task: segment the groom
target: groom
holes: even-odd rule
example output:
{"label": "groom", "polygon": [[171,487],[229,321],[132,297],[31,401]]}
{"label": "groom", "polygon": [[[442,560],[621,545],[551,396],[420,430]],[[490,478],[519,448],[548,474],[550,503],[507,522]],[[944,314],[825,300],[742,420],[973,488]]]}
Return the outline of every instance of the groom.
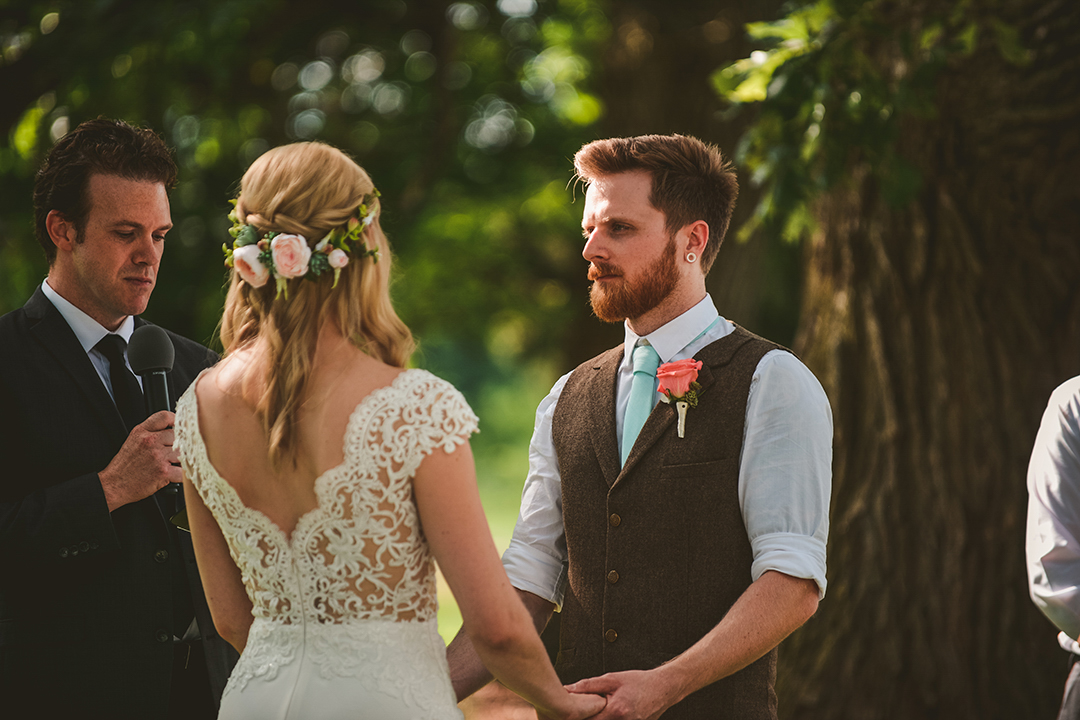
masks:
{"label": "groom", "polygon": [[[181,478],[172,444],[172,412],[159,412],[147,418],[138,381],[125,362],[126,345],[155,286],[165,235],[172,226],[167,193],[177,172],[168,149],[153,132],[100,118],[82,124],[55,144],[36,176],[34,196],[38,238],[49,260],[48,276],[24,307],[0,318],[0,658],[0,695],[4,716],[131,719],[183,717],[192,720],[217,716],[217,701],[236,655],[216,634],[203,596],[189,536],[168,523],[177,510],[176,496],[166,491]],[[199,372],[217,359],[208,349],[169,332],[176,353],[169,394],[175,400]]]}
{"label": "groom", "polygon": [[[727,229],[738,191],[735,176],[717,148],[683,135],[596,140],[575,155],[577,175],[588,185],[582,222],[594,313],[603,321],[625,321],[625,343],[585,363],[559,380],[538,409],[518,525],[503,561],[511,581],[540,629],[561,608],[561,637],[556,669],[572,691],[604,693],[609,701],[599,718],[776,718],[775,646],[814,613],[825,590],[825,558],[831,478],[831,408],[817,380],[791,353],[721,318],[705,288],[705,278]],[[681,431],[674,405],[657,402],[657,365],[692,358],[699,360],[697,405],[686,409]],[[491,679],[460,632],[447,651],[459,699]]]}

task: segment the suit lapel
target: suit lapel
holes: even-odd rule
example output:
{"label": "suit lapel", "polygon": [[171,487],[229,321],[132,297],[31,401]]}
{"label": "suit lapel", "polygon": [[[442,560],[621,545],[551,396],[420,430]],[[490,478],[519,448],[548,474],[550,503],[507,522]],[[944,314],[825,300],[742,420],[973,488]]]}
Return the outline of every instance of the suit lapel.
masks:
{"label": "suit lapel", "polygon": [[120,414],[96,370],[72,330],[60,313],[39,288],[24,307],[30,333],[45,351],[68,373],[99,416],[103,425],[121,444],[127,438],[127,432]]}
{"label": "suit lapel", "polygon": [[599,357],[593,367],[588,390],[591,400],[587,405],[589,416],[590,437],[607,486],[613,485],[620,472],[620,460],[615,429],[615,397],[618,369],[623,356],[623,349],[619,347]]}
{"label": "suit lapel", "polygon": [[620,482],[633,468],[641,458],[659,439],[676,418],[676,412],[674,406],[658,401],[646,421],[622,469],[616,482]]}

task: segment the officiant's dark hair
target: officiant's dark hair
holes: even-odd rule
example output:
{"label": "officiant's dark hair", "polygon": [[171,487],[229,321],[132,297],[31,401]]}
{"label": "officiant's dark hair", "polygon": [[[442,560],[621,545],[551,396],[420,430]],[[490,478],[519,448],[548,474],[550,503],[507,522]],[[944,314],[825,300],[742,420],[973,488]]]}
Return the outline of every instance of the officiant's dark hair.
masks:
{"label": "officiant's dark hair", "polygon": [[94,174],[115,176],[130,180],[161,183],[169,190],[176,184],[177,169],[171,153],[162,139],[152,130],[134,127],[123,121],[101,117],[82,123],[59,139],[49,152],[36,175],[33,195],[36,236],[51,266],[58,252],[47,230],[46,219],[50,211],[55,210],[75,226],[77,233],[76,241],[81,242],[90,208],[89,181]]}
{"label": "officiant's dark hair", "polygon": [[705,221],[709,227],[709,239],[701,258],[701,269],[707,274],[713,264],[729,225],[738,193],[738,183],[734,168],[718,147],[693,137],[677,135],[654,135],[598,140],[585,145],[575,154],[574,161],[578,179],[588,183],[599,177],[634,171],[649,171],[652,181],[649,203],[665,214],[667,232],[672,235],[684,226],[697,221]]}

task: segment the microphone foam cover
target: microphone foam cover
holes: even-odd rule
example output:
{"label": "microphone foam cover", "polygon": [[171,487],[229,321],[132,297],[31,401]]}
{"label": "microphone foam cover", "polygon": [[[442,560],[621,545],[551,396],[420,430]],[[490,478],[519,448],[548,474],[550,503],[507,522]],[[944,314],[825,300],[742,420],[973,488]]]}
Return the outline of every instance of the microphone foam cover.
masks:
{"label": "microphone foam cover", "polygon": [[138,328],[133,332],[128,347],[128,360],[135,374],[141,375],[147,372],[160,371],[171,372],[174,363],[175,351],[173,344],[167,333],[159,326],[147,324]]}

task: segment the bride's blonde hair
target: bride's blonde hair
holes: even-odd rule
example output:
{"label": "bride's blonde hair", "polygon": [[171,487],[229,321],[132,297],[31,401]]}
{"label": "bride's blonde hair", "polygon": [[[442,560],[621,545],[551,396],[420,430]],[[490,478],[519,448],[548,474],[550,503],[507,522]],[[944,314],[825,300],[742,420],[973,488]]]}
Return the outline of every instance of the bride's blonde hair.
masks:
{"label": "bride's blonde hair", "polygon": [[[278,468],[283,460],[295,464],[297,457],[295,418],[305,398],[306,383],[311,372],[319,331],[324,322],[335,322],[342,335],[366,353],[392,366],[404,367],[415,347],[410,331],[393,310],[389,294],[391,252],[379,220],[380,207],[375,200],[374,219],[362,235],[368,249],[378,251],[377,259],[352,252],[335,289],[331,272],[313,280],[289,278],[286,296],[275,298],[276,290],[273,280],[256,289],[241,279],[233,269],[221,324],[221,337],[226,355],[263,338],[269,350],[256,411],[268,436],[271,466]],[[235,212],[242,222],[256,226],[260,233],[271,231],[302,235],[312,247],[332,229],[346,224],[375,186],[366,172],[344,153],[323,143],[295,143],[270,150],[256,160],[242,178]]]}

